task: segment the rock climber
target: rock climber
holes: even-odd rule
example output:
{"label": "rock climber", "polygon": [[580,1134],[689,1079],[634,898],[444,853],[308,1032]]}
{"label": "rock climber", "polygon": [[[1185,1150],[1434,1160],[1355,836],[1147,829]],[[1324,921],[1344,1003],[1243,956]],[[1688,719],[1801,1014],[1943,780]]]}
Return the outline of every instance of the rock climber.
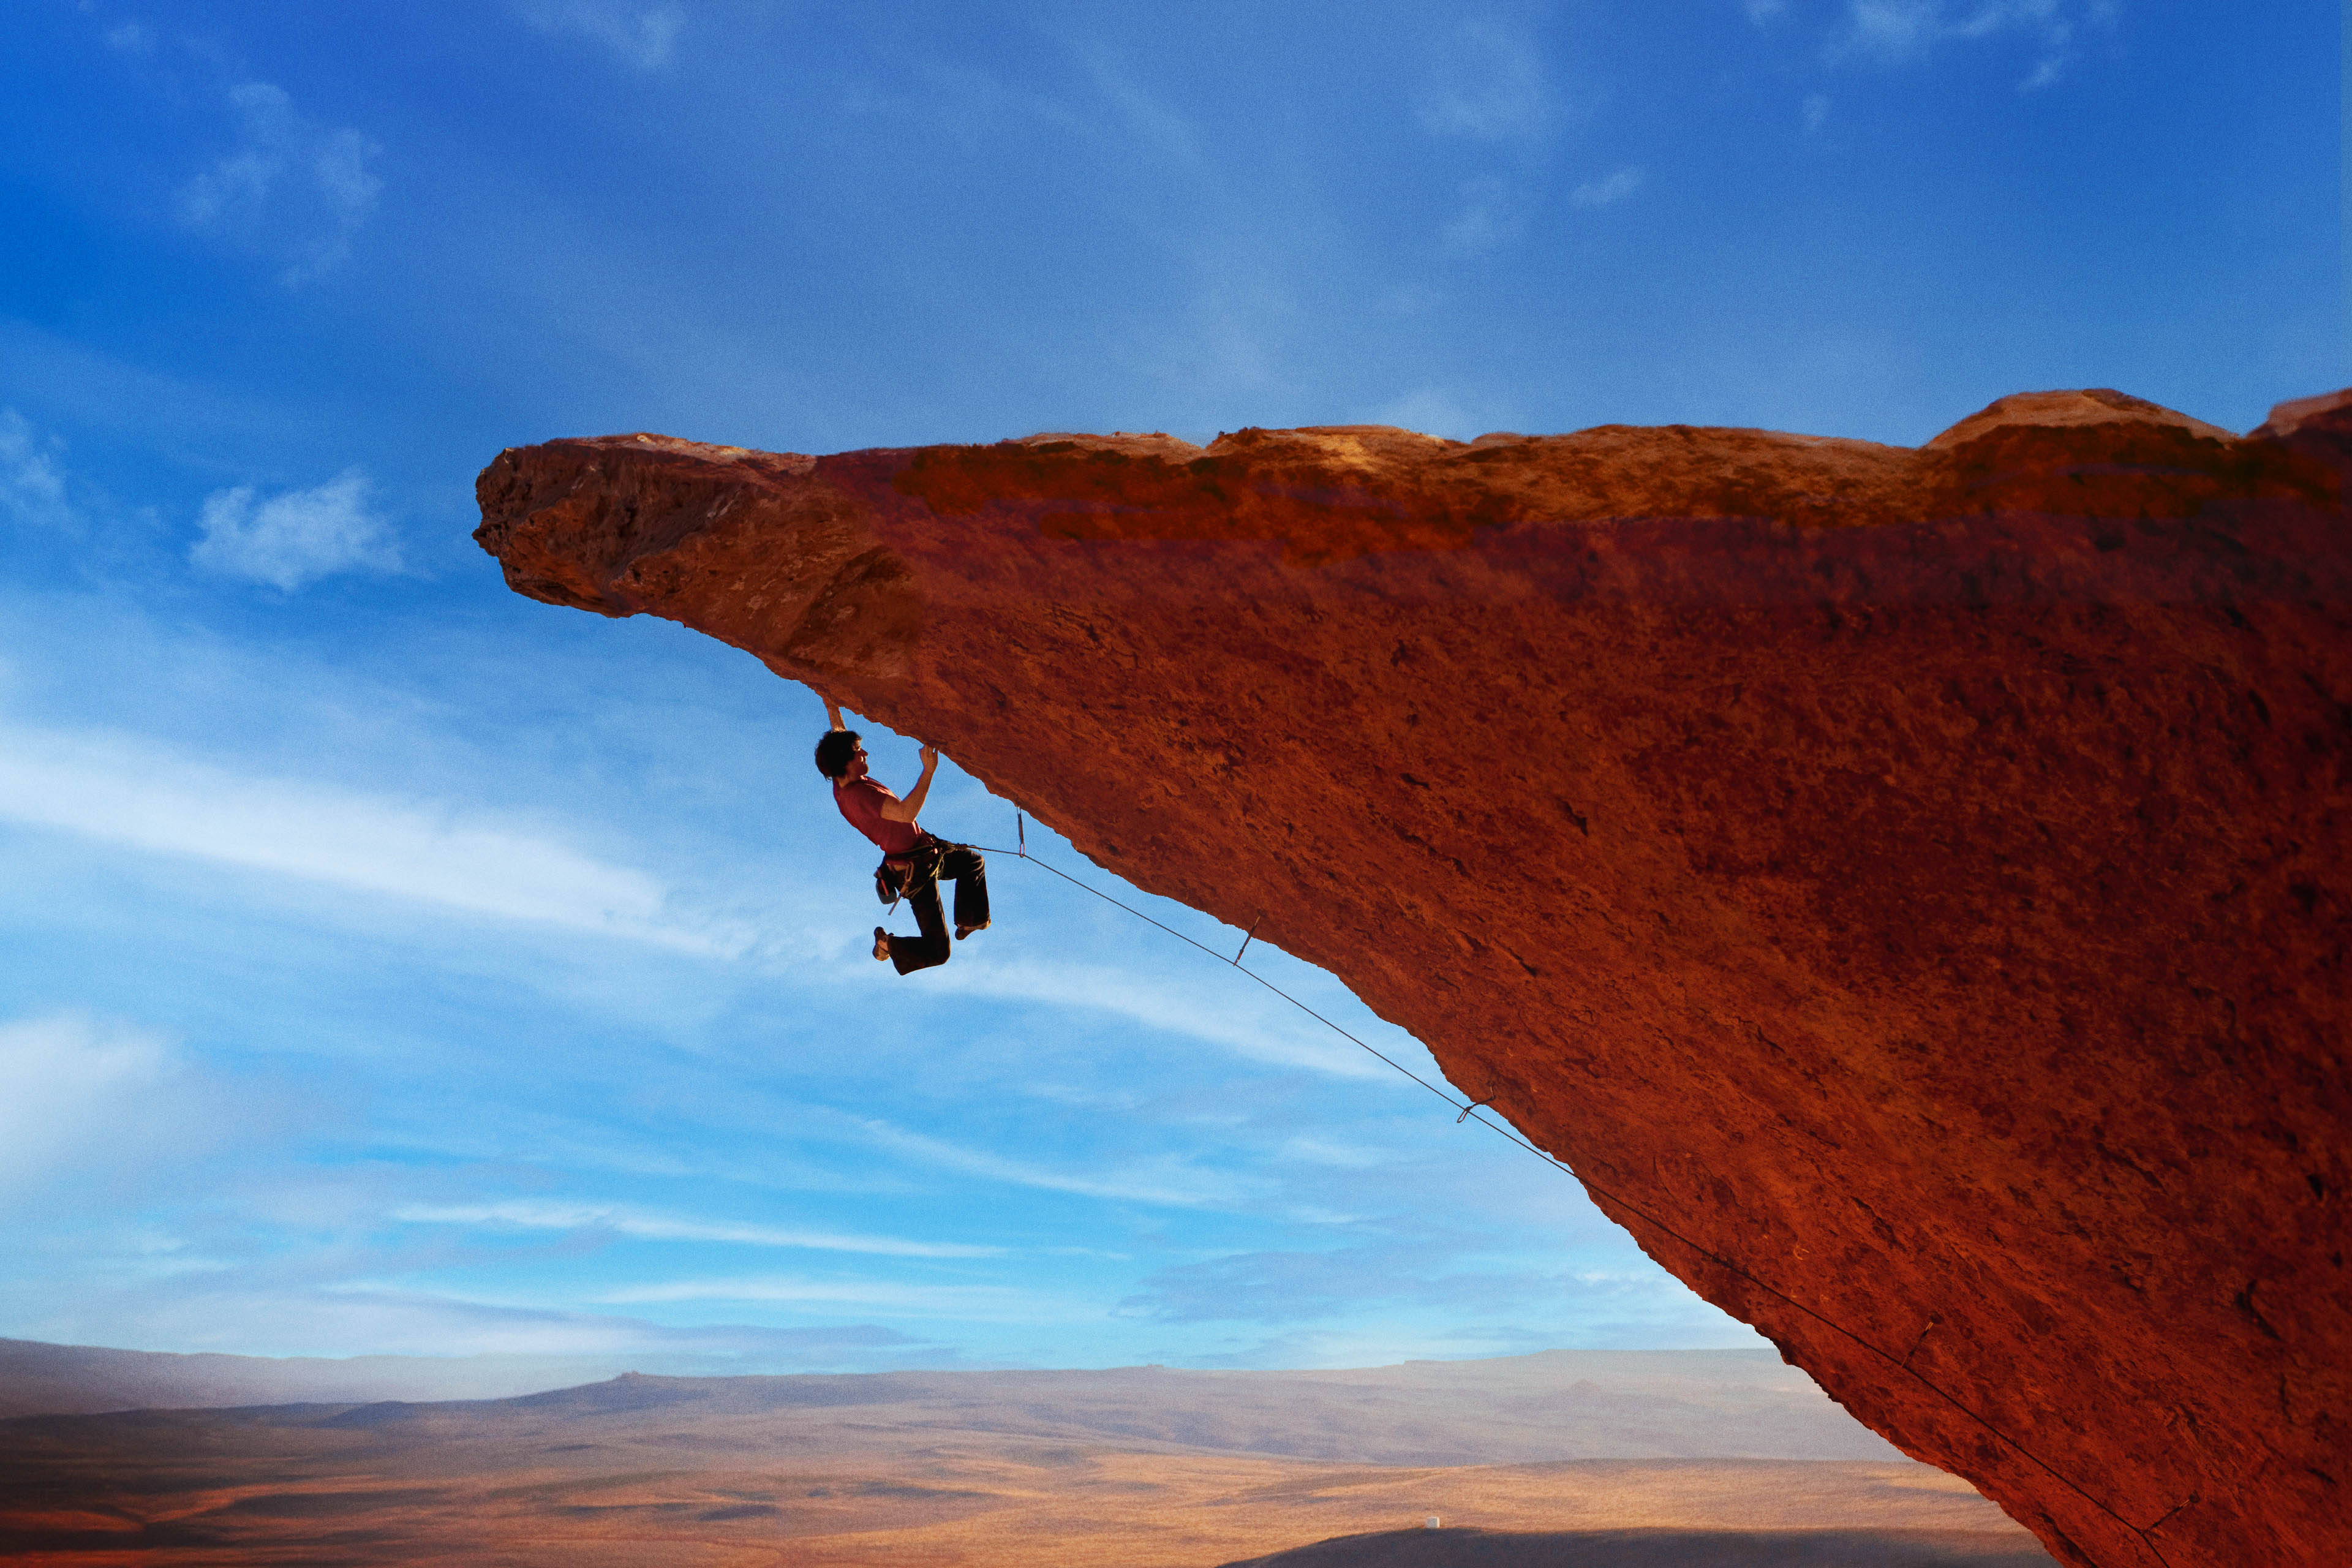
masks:
{"label": "rock climber", "polygon": [[868,773],[868,758],[858,732],[845,728],[837,702],[824,699],[831,727],[815,746],[815,766],[832,784],[835,801],[843,816],[883,851],[884,858],[876,874],[877,893],[887,903],[903,897],[912,907],[921,935],[893,937],[882,925],[875,928],[873,957],[891,962],[900,975],[947,963],[951,953],[937,882],[943,878],[954,883],[955,939],[961,941],[991,925],[984,859],[976,849],[938,839],[921,828],[917,819],[938,766],[938,749],[927,743],[920,748],[921,773],[914,788],[903,800]]}

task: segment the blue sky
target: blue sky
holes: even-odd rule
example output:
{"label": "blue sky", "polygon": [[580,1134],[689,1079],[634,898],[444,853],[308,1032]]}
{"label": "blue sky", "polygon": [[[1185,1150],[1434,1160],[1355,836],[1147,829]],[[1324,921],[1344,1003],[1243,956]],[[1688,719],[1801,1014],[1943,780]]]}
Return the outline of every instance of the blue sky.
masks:
{"label": "blue sky", "polygon": [[[1570,1346],[1756,1343],[1651,1265],[1566,1182],[1200,954],[1028,869],[997,863],[998,926],[941,971],[901,983],[867,957],[871,853],[835,816],[806,757],[822,710],[745,657],[658,622],[610,623],[517,599],[470,542],[472,476],[502,446],[635,428],[803,452],[1090,430],[1391,422],[1455,437],[1618,422],[1751,425],[1916,443],[2007,391],[2109,384],[2243,430],[2277,401],[2352,383],[2344,333],[2338,23],[2319,5],[2222,8],[2135,0],[1693,0],[1693,4],[834,5],[764,0],[505,0],[382,7],[29,3],[0,65],[0,1334],[174,1351],[698,1353],[752,1371],[964,1364],[1339,1365]],[[1331,981],[1260,946],[1251,961],[1392,1054],[1427,1060]],[[1005,843],[1013,813],[947,764],[925,820],[950,837]],[[915,741],[867,730],[882,777],[911,783]],[[1154,900],[1154,913],[1217,947],[1240,935]]]}

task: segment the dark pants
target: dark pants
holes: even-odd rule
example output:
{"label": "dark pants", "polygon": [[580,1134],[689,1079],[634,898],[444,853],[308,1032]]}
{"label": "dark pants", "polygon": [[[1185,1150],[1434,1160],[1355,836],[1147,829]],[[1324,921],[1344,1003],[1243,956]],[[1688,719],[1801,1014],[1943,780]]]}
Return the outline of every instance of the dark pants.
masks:
{"label": "dark pants", "polygon": [[919,877],[907,891],[906,901],[912,909],[921,933],[919,937],[892,936],[889,940],[890,960],[900,975],[947,963],[951,953],[951,943],[943,915],[938,883],[941,879],[954,882],[954,917],[957,927],[969,930],[988,923],[991,916],[982,855],[968,847],[951,846],[940,860],[937,877]]}

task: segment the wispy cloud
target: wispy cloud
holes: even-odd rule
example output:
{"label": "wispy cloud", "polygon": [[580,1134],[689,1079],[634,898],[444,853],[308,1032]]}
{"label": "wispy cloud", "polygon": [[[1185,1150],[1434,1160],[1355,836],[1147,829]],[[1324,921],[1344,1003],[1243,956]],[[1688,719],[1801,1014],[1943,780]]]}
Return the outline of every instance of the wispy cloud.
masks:
{"label": "wispy cloud", "polygon": [[1493,20],[1473,19],[1457,26],[1438,49],[1423,85],[1414,97],[1414,109],[1423,127],[1433,134],[1493,142],[1538,139],[1551,129],[1559,108],[1539,47],[1522,30]]}
{"label": "wispy cloud", "polygon": [[1570,200],[1575,206],[1589,207],[1611,205],[1629,197],[1641,188],[1645,179],[1644,171],[1639,167],[1628,166],[1618,170],[1602,179],[1580,184],[1571,192]]}
{"label": "wispy cloud", "polygon": [[509,1200],[488,1204],[412,1205],[395,1211],[393,1217],[403,1222],[576,1231],[603,1231],[646,1240],[706,1242],[898,1257],[954,1258],[1002,1256],[1003,1247],[915,1241],[886,1237],[855,1236],[679,1218],[612,1205],[570,1204],[535,1200]]}
{"label": "wispy cloud", "polygon": [[2030,73],[2018,83],[2020,92],[2032,91],[2053,85],[2062,79],[2069,61],[2069,52],[2061,45],[2038,59]]}
{"label": "wispy cloud", "polygon": [[62,527],[72,524],[75,513],[67,498],[65,478],[59,462],[63,445],[54,437],[44,438],[14,409],[0,410],[0,510],[20,525]]}
{"label": "wispy cloud", "polygon": [[1487,256],[1502,248],[1524,234],[1526,224],[1508,183],[1496,176],[1483,176],[1468,182],[1462,188],[1465,205],[1440,231],[1441,249],[1446,256],[1465,258]]}
{"label": "wispy cloud", "polygon": [[1012,1184],[1097,1198],[1176,1207],[1229,1207],[1245,1198],[1243,1182],[1173,1161],[1160,1162],[1156,1168],[1119,1170],[1084,1174],[1058,1171],[992,1152],[970,1149],[877,1120],[857,1119],[855,1123],[878,1146],[922,1163]]}
{"label": "wispy cloud", "polygon": [[1193,121],[1138,82],[1135,74],[1098,45],[1083,47],[1081,54],[1094,84],[1135,142],[1150,150],[1163,164],[1199,178],[1213,174],[1213,166],[1202,151],[1198,129]]}
{"label": "wispy cloud", "polygon": [[319,487],[284,492],[257,503],[253,487],[238,487],[213,492],[204,502],[199,524],[203,536],[190,550],[194,563],[222,574],[269,584],[289,593],[320,577],[352,571],[396,571],[401,557],[383,521],[368,508],[370,482],[362,469],[352,468]]}
{"label": "wispy cloud", "polygon": [[2059,81],[2074,58],[2082,30],[2112,23],[2116,7],[2111,0],[1849,0],[1846,20],[1831,46],[1833,56],[1859,55],[1891,62],[1916,58],[1942,43],[1979,41],[2003,35],[2021,35],[2037,44],[2034,64],[2019,84],[2020,90],[2033,90]]}
{"label": "wispy cloud", "polygon": [[656,70],[667,64],[688,17],[684,5],[675,3],[644,5],[620,0],[518,0],[514,9],[526,23],[547,34],[569,33],[586,37],[606,47],[620,60],[641,70]]}
{"label": "wispy cloud", "polygon": [[1119,1310],[1175,1322],[1237,1321],[1274,1323],[1330,1317],[1369,1299],[1390,1298],[1418,1289],[1435,1258],[1416,1258],[1414,1267],[1401,1273],[1394,1246],[1376,1246],[1317,1252],[1271,1251],[1234,1255],[1160,1269],[1144,1280],[1145,1289],[1120,1301]]}
{"label": "wispy cloud", "polygon": [[1850,41],[1854,47],[1897,58],[1918,52],[1933,37],[1944,30],[1941,0],[1852,0],[1848,23]]}
{"label": "wispy cloud", "polygon": [[383,182],[368,166],[383,148],[355,129],[323,126],[299,111],[283,88],[250,80],[229,87],[226,97],[241,130],[236,148],[187,182],[177,194],[180,218],[191,227],[285,260],[279,279],[290,288],[312,281],[347,259],[356,235],[374,210]]}
{"label": "wispy cloud", "polygon": [[256,1282],[205,1289],[184,1279],[167,1290],[87,1300],[65,1316],[45,1309],[17,1317],[26,1329],[53,1339],[253,1354],[351,1354],[355,1345],[372,1353],[430,1356],[435,1363],[413,1370],[456,1384],[425,1396],[440,1398],[505,1394],[512,1389],[467,1389],[467,1380],[498,1375],[497,1366],[473,1367],[442,1358],[518,1355],[622,1358],[613,1364],[579,1370],[562,1381],[585,1381],[629,1369],[685,1374],[814,1371],[869,1371],[894,1367],[955,1365],[962,1360],[953,1350],[870,1323],[784,1328],[743,1324],[667,1325],[614,1314],[469,1300],[457,1294],[377,1284]]}
{"label": "wispy cloud", "polygon": [[152,1032],[61,1016],[0,1024],[0,1193],[25,1185],[47,1170],[54,1161],[95,1139],[110,1149],[128,1121],[125,1102],[152,1094],[172,1074],[174,1067],[164,1040]]}
{"label": "wispy cloud", "polygon": [[[669,1281],[619,1289],[598,1298],[604,1305],[634,1305],[709,1300],[767,1303],[837,1310],[846,1309],[885,1316],[948,1317],[970,1320],[1035,1322],[1072,1315],[1072,1309],[1015,1287],[767,1276],[763,1277]],[[1080,1308],[1088,1317],[1100,1309]]]}
{"label": "wispy cloud", "polygon": [[730,954],[742,947],[740,934],[673,911],[665,885],[646,873],[604,863],[552,839],[443,805],[371,797],[301,780],[240,775],[124,737],[0,726],[0,817],[151,852],[193,857],[361,892],[417,900],[466,913],[563,926],[688,952]]}
{"label": "wispy cloud", "polygon": [[1541,1312],[1555,1298],[1574,1297],[1586,1306],[1656,1295],[1656,1279],[1646,1271],[1478,1267],[1469,1261],[1467,1245],[1440,1238],[1385,1239],[1367,1245],[1318,1251],[1265,1251],[1237,1254],[1164,1268],[1145,1279],[1143,1290],[1120,1301],[1120,1312],[1173,1322],[1245,1321],[1273,1324],[1323,1320],[1379,1303],[1439,1309],[1459,1316]]}
{"label": "wispy cloud", "polygon": [[1286,1141],[1280,1147],[1284,1157],[1312,1164],[1346,1169],[1367,1169],[1380,1167],[1391,1159],[1389,1152],[1361,1146],[1342,1144],[1318,1138],[1299,1136]]}
{"label": "wispy cloud", "polygon": [[1306,1068],[1342,1078],[1378,1079],[1390,1071],[1351,1044],[1312,1026],[1265,1023],[1259,1015],[1260,989],[1241,979],[1233,995],[1239,999],[1226,1012],[1203,1007],[1198,987],[1141,980],[1130,970],[1027,961],[991,961],[982,959],[938,971],[932,986],[974,995],[1099,1010],[1150,1028],[1210,1042],[1244,1058],[1274,1066]]}

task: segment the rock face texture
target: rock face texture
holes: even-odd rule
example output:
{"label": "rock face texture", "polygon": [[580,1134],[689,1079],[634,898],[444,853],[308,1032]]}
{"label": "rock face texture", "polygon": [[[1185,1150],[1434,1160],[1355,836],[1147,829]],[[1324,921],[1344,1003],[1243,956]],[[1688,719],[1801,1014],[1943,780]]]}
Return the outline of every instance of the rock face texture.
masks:
{"label": "rock face texture", "polygon": [[2347,1271],[2347,808],[2352,808],[2352,393],[2287,405],[2244,439],[2116,392],[2007,397],[1918,449],[1744,430],[1622,427],[1458,443],[1376,426],[1238,432],[1201,449],[1163,437],[1043,437],[995,445],[785,457],[635,435],[507,451],[480,478],[481,540],[521,594],[603,614],[673,617],[944,751],[1108,868],[1320,963],[1431,1047],[1452,1081],[1561,1160],[1663,1265],[1751,1324],[1878,1432],[1978,1484],[2070,1563],[2122,1568],[2352,1563],[2352,1271]]}

